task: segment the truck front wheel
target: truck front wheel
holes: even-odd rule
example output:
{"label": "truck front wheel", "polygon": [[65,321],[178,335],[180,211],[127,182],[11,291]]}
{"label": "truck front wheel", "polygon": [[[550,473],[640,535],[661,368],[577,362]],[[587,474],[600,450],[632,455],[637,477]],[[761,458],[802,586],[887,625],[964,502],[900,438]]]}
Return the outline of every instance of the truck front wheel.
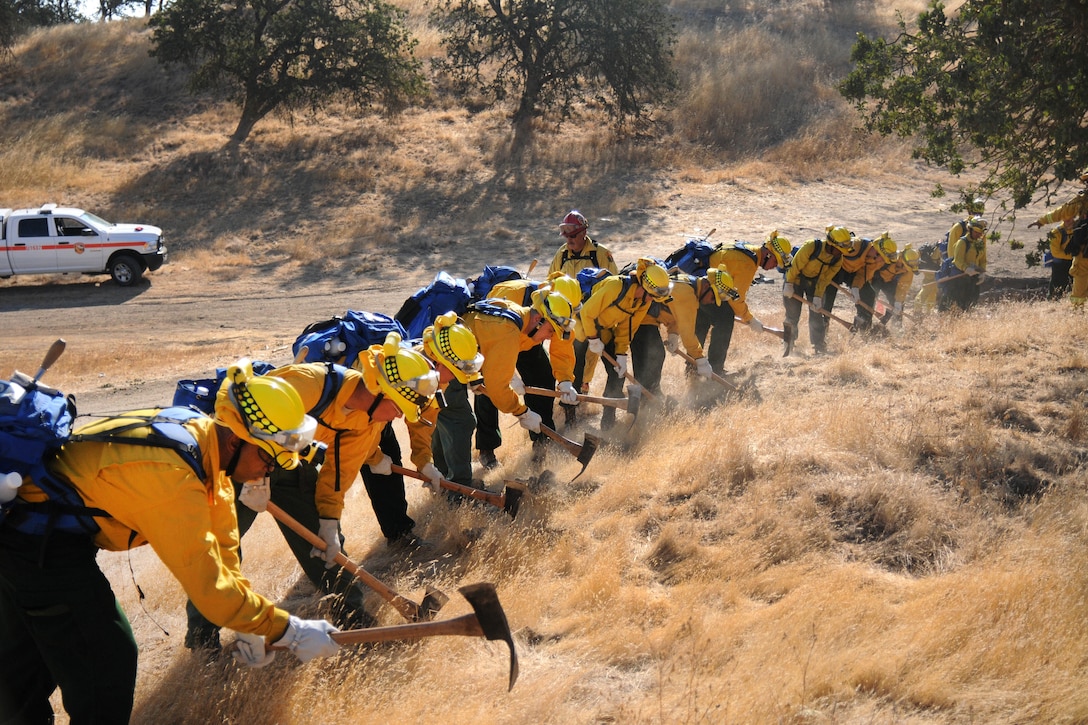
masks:
{"label": "truck front wheel", "polygon": [[144,269],[142,261],[133,255],[121,254],[111,260],[108,269],[111,278],[120,286],[129,286],[139,281],[142,276]]}

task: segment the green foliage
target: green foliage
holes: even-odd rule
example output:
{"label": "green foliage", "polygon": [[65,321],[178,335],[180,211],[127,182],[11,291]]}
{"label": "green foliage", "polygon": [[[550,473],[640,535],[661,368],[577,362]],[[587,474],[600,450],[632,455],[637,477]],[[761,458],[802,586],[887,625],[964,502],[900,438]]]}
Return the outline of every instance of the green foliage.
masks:
{"label": "green foliage", "polygon": [[10,53],[20,33],[36,27],[48,27],[79,20],[80,16],[74,3],[69,0],[0,0],[0,55],[5,55]]}
{"label": "green foliage", "polygon": [[651,105],[664,101],[677,85],[671,58],[677,31],[664,3],[654,0],[439,0],[431,18],[442,34],[447,57],[434,62],[437,69],[445,71],[461,89],[478,88],[490,106],[514,96],[518,101],[512,119],[516,128],[528,128],[525,122],[558,110],[561,118],[569,118],[575,103],[592,98],[616,121],[645,119]]}
{"label": "green foliage", "polygon": [[257,121],[275,110],[292,110],[306,106],[317,109],[334,95],[343,94],[363,108],[379,100],[391,107],[423,91],[419,62],[411,55],[416,44],[404,25],[405,12],[380,0],[236,0],[232,5],[212,0],[176,0],[165,11],[152,17],[153,37],[151,54],[165,64],[181,64],[193,70],[190,84],[192,91],[224,91],[242,106],[242,116],[231,140],[243,142]]}
{"label": "green foliage", "polygon": [[851,53],[855,66],[839,89],[864,115],[868,131],[905,137],[920,136],[915,156],[956,173],[978,165],[987,172],[982,191],[1007,190],[1014,209],[1024,207],[1041,190],[1049,200],[1063,181],[1075,178],[1088,159],[1088,0],[968,0],[950,16],[940,2],[935,0],[919,15],[912,33],[900,16],[898,37],[891,41],[859,35]]}

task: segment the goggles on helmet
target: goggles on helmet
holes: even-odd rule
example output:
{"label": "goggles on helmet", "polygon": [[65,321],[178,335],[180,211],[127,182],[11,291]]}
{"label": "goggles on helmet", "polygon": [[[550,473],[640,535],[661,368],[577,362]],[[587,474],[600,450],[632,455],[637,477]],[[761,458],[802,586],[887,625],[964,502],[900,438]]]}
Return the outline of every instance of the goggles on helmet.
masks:
{"label": "goggles on helmet", "polygon": [[420,376],[406,380],[400,378],[398,363],[395,356],[386,355],[380,368],[381,373],[390,387],[412,404],[421,407],[431,398],[435,395],[439,388],[439,377],[437,372],[433,369]]}
{"label": "goggles on helmet", "polygon": [[[457,356],[452,347],[449,333],[441,334],[436,325],[432,330],[431,335],[432,350],[442,358],[443,363],[460,371],[470,377],[476,375],[482,367],[483,357],[479,352],[471,359],[462,359]],[[449,329],[443,327],[444,331]]]}
{"label": "goggles on helmet", "polygon": [[560,233],[567,238],[573,238],[585,230],[586,228],[580,225],[574,224],[564,223],[560,225]]}

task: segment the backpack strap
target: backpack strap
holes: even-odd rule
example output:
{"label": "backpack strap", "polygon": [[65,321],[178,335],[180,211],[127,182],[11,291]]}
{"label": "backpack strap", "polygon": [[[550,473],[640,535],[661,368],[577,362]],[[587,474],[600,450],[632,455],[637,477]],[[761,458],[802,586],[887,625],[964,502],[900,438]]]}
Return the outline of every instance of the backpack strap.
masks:
{"label": "backpack strap", "polygon": [[494,317],[500,317],[512,322],[521,330],[524,324],[522,317],[515,312],[500,305],[495,304],[488,300],[482,300],[476,302],[469,306],[468,311],[472,311]]}

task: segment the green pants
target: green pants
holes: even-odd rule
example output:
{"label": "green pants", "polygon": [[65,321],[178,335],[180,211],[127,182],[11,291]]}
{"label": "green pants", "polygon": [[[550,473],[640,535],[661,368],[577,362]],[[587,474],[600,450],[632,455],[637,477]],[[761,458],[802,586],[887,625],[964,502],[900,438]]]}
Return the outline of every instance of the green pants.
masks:
{"label": "green pants", "polygon": [[477,423],[468,395],[468,389],[466,385],[454,380],[448,386],[445,392],[446,407],[440,411],[432,438],[432,454],[435,466],[448,480],[464,485],[472,485],[472,435]]}
{"label": "green pants", "polygon": [[132,709],[136,677],[137,647],[131,628],[95,558],[97,549],[88,537],[54,533],[48,540],[15,532],[11,527],[0,528],[0,724],[53,723],[53,712],[48,699],[58,686],[71,723],[128,723]]}

